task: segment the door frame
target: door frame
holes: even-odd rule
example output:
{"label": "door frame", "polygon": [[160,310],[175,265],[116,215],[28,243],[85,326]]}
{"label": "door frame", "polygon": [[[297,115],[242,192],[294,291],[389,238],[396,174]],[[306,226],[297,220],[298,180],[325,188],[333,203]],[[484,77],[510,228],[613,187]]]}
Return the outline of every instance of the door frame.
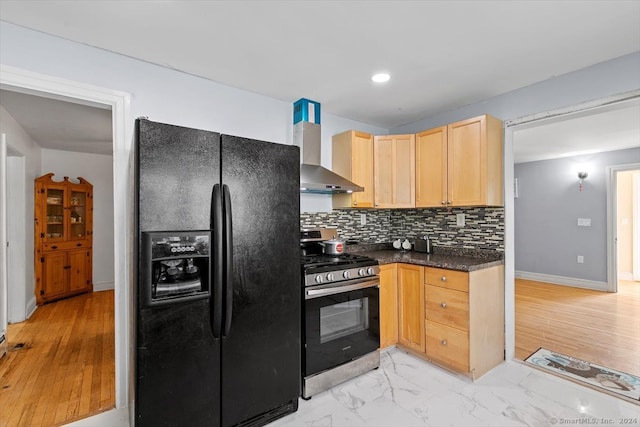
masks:
{"label": "door frame", "polygon": [[7,262],[7,191],[7,187],[6,183],[7,179],[6,173],[7,169],[7,151],[6,134],[2,133],[0,136],[0,301],[4,301],[0,307],[0,358],[6,353],[7,349],[6,331],[8,324],[8,285]]}
{"label": "door frame", "polygon": [[110,108],[112,112],[114,204],[114,263],[115,275],[114,279],[115,309],[115,404],[117,409],[126,407],[131,399],[130,392],[130,377],[132,372],[129,348],[131,339],[129,326],[133,315],[131,301],[133,270],[133,196],[134,185],[132,161],[133,157],[133,123],[130,109],[131,97],[128,93],[50,76],[0,64],[0,88],[6,89],[63,100],[70,100],[104,108]]}
{"label": "door frame", "polygon": [[[640,90],[631,91],[573,105],[505,121],[504,126],[504,172],[503,177],[504,181],[505,211],[505,253],[504,257],[505,269],[505,360],[515,360],[515,230],[515,221],[514,184],[514,168],[513,149],[514,131],[521,128],[530,127],[535,123],[576,113],[583,112],[605,106],[640,98]],[[610,242],[613,237],[608,233],[606,242]]]}
{"label": "door frame", "polygon": [[[611,166],[606,168],[607,190],[607,280],[608,278],[607,289],[608,292],[618,292],[617,260],[618,258],[617,239],[618,234],[617,223],[618,214],[617,207],[618,194],[617,189],[617,182],[618,172],[640,170],[640,163],[635,163],[631,164]],[[638,237],[634,235],[633,239],[634,251],[634,274],[636,270]],[[634,214],[633,223],[637,225],[637,211],[636,206],[638,202],[636,195],[633,200],[634,210]]]}

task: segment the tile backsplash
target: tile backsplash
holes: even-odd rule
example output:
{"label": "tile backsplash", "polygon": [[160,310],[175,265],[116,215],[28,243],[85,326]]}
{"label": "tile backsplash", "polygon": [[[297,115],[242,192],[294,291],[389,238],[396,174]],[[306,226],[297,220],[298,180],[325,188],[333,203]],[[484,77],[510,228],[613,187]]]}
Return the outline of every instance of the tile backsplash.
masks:
{"label": "tile backsplash", "polygon": [[[459,247],[473,249],[489,249],[504,252],[504,207],[494,208],[481,207],[477,208],[423,209],[342,209],[331,212],[303,213],[300,216],[300,227],[336,227],[341,238],[356,240],[363,243],[387,243],[399,238],[407,238],[411,241],[427,235],[435,246]],[[457,226],[457,216],[461,213],[465,214],[465,226]]]}

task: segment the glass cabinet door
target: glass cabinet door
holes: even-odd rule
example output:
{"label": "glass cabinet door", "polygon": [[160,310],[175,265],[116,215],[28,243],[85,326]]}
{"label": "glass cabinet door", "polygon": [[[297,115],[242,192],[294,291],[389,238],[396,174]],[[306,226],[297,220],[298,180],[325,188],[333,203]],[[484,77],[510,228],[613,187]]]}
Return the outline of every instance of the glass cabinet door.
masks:
{"label": "glass cabinet door", "polygon": [[64,189],[47,188],[46,193],[46,224],[45,239],[60,239],[64,238]]}
{"label": "glass cabinet door", "polygon": [[69,237],[72,239],[82,239],[86,237],[87,227],[86,228],[87,220],[87,196],[86,192],[75,191],[71,191],[70,195],[69,206],[70,215],[69,222]]}

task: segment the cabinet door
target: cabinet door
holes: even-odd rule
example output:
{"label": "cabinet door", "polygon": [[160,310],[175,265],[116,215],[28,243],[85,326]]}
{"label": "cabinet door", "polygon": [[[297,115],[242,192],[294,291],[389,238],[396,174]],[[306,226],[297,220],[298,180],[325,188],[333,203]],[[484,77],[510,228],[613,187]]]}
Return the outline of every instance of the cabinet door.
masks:
{"label": "cabinet door", "polygon": [[52,252],[43,255],[43,268],[41,296],[43,300],[49,300],[67,292],[68,274],[69,269],[66,268],[67,264],[67,252]]}
{"label": "cabinet door", "polygon": [[447,194],[447,126],[441,127],[421,132],[416,135],[416,207],[440,207],[445,206]]}
{"label": "cabinet door", "polygon": [[415,206],[415,134],[405,135],[378,136],[374,137],[374,171],[375,181],[374,185],[375,199],[375,207],[382,208],[406,208]]}
{"label": "cabinet door", "polygon": [[45,225],[43,240],[50,242],[62,241],[66,239],[67,230],[65,226],[65,190],[63,185],[55,186],[51,185],[43,188],[44,197],[41,199],[44,205],[44,218],[42,218]]}
{"label": "cabinet door", "polygon": [[398,340],[400,344],[417,351],[425,353],[425,313],[424,309],[425,305],[424,290],[424,267],[414,265],[402,264],[397,265],[398,273],[397,277],[398,285],[399,335]]}
{"label": "cabinet door", "polygon": [[486,116],[480,116],[449,125],[448,132],[447,200],[451,202],[450,206],[474,206],[486,204],[487,194],[487,155],[486,132]]}
{"label": "cabinet door", "polygon": [[374,179],[373,136],[362,132],[354,132],[352,142],[352,173],[351,180],[358,185],[364,187],[364,192],[353,192],[353,207],[369,208],[374,206]]}
{"label": "cabinet door", "polygon": [[88,204],[89,200],[88,193],[85,191],[73,189],[69,189],[68,192],[67,210],[68,214],[67,221],[69,225],[68,235],[70,240],[85,240],[87,237],[88,211]]}
{"label": "cabinet door", "polygon": [[84,289],[90,285],[89,281],[91,264],[90,263],[90,252],[86,249],[80,249],[78,250],[73,250],[68,252],[69,256],[69,290],[71,292]]}
{"label": "cabinet door", "polygon": [[364,132],[354,131],[348,131],[332,136],[332,171],[364,188],[363,192],[333,194],[333,208],[370,208],[374,206],[374,179],[373,136]]}
{"label": "cabinet door", "polygon": [[380,348],[384,348],[396,344],[398,340],[398,307],[397,280],[397,264],[392,264],[380,265]]}

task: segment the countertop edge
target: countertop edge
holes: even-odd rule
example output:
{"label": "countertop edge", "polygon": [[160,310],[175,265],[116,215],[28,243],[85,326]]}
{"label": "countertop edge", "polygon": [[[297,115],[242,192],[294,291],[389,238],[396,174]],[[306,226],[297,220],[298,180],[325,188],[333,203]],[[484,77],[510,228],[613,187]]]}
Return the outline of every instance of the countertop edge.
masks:
{"label": "countertop edge", "polygon": [[359,255],[365,255],[377,260],[381,265],[399,263],[418,265],[422,266],[469,272],[490,268],[497,266],[504,265],[504,259],[489,259],[481,257],[436,254],[432,255],[424,253],[381,250],[358,252]]}

